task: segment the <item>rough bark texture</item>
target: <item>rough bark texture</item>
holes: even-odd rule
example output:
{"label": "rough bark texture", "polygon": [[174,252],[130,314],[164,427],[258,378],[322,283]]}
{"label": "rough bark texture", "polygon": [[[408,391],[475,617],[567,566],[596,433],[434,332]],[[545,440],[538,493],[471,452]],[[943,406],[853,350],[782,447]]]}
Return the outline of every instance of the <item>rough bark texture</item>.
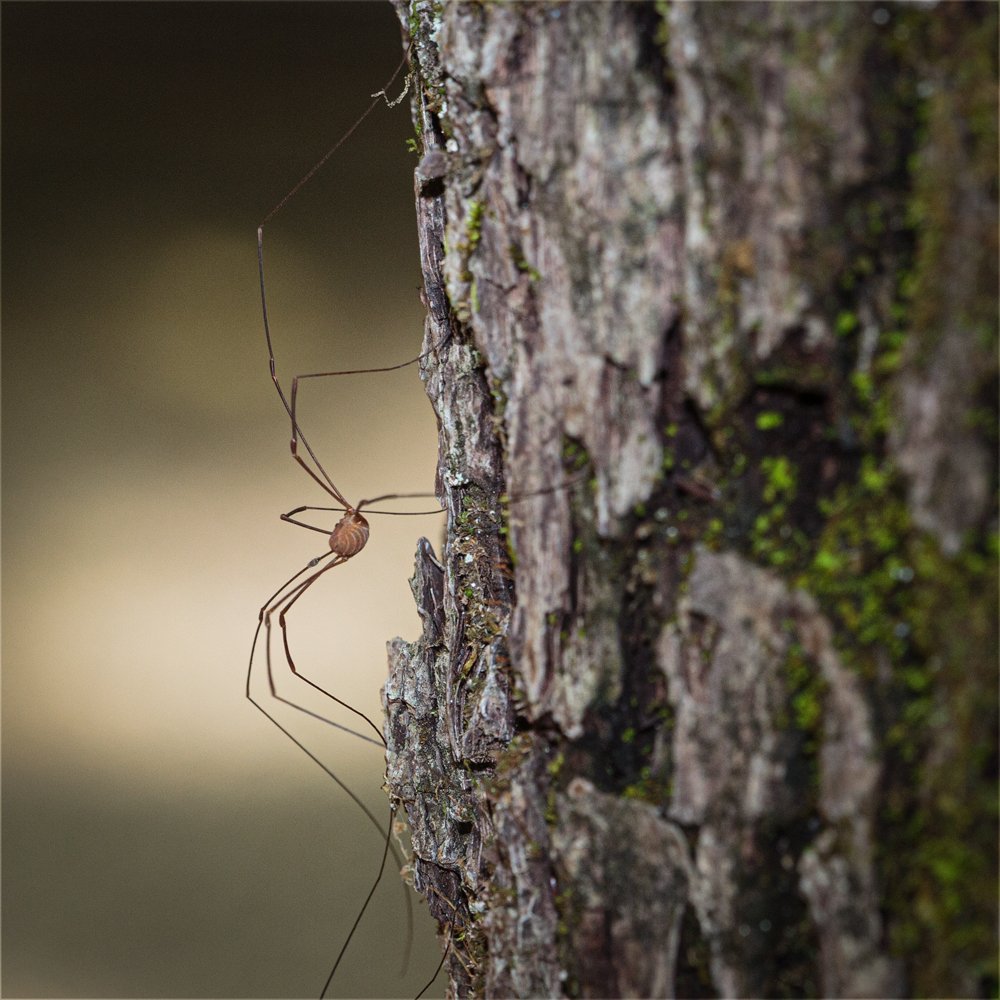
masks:
{"label": "rough bark texture", "polygon": [[411,821],[415,877],[447,939],[454,996],[981,995],[996,991],[996,6],[428,3],[399,6],[416,75],[417,205],[428,316],[424,376],[440,425],[439,489],[450,514],[441,561],[422,540],[412,587],[425,626],[418,642],[392,641],[386,697],[389,786]]}

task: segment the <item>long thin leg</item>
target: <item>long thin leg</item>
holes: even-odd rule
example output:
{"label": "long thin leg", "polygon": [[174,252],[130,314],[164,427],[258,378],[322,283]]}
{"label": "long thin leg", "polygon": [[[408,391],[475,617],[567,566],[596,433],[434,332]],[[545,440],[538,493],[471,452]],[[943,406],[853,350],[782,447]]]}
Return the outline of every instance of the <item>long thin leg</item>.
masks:
{"label": "long thin leg", "polygon": [[452,935],[454,930],[454,925],[450,924],[448,930],[448,938],[443,949],[441,958],[432,976],[416,996],[414,1000],[420,1000],[434,982],[440,972],[447,957],[451,944]]}
{"label": "long thin leg", "polygon": [[[444,513],[446,509],[439,507],[432,510],[414,511],[371,510],[367,504],[387,500],[417,498],[431,498],[434,494],[422,493],[413,494],[394,494],[377,497],[372,500],[362,500],[354,510],[360,512],[363,508],[366,514],[373,514],[395,516],[423,516]],[[296,518],[295,515],[307,511],[336,512],[346,513],[350,508],[340,507],[329,507],[310,505],[303,505],[280,515],[280,519],[292,524],[329,535],[332,530],[326,527],[313,525]]]}
{"label": "long thin leg", "polygon": [[[388,836],[378,820],[359,797],[324,763],[303,744],[285,727],[273,716],[248,692],[246,697],[257,709],[330,777],[358,807],[375,827],[383,837]],[[401,867],[403,859],[394,852],[394,858]]]}
{"label": "long thin leg", "polygon": [[[268,634],[267,647],[267,661],[269,681],[273,684],[270,650],[270,616],[277,610],[286,662],[294,675],[336,703],[366,721],[385,747],[386,743],[381,731],[367,715],[336,696],[298,671],[290,650],[286,618],[293,606],[315,581],[327,571],[347,561],[348,557],[335,559],[284,593],[282,597],[273,603],[265,616],[265,625]],[[384,863],[383,855],[383,863],[336,961],[321,995],[324,996],[343,955],[379,883]],[[408,933],[403,968],[405,972],[412,940],[412,904],[403,884],[407,903],[407,919]],[[394,846],[392,851],[397,864],[401,866],[401,860]],[[394,806],[390,814],[390,831],[391,827],[391,817],[395,812]],[[387,840],[385,851],[390,847]]]}
{"label": "long thin leg", "polygon": [[[277,377],[275,358],[270,330],[266,296],[264,269],[263,236],[264,227],[312,178],[350,137],[383,99],[392,106],[385,92],[391,86],[405,65],[409,55],[409,46],[382,92],[373,96],[371,103],[352,125],[324,155],[264,217],[257,229],[258,267],[263,322],[269,358],[269,372],[279,397],[292,422],[293,436],[292,450],[297,460],[318,483],[339,502],[349,507],[348,502],[339,491],[323,468],[310,445],[296,424],[293,406],[288,401]],[[326,483],[296,454],[296,440],[301,440],[303,446],[315,464]]]}
{"label": "long thin leg", "polygon": [[[357,795],[325,764],[302,743],[258,702],[250,694],[250,675],[248,670],[246,690],[246,697],[264,716],[332,779],[359,808],[384,838],[384,845],[382,861],[377,875],[351,929],[331,974],[323,988],[324,996],[343,954],[381,879],[384,868],[386,851],[390,850],[398,868],[402,868],[402,859],[395,847],[391,842],[391,819],[395,812],[394,806],[390,810],[390,822],[388,830],[383,830],[380,823]],[[407,931],[406,942],[406,952],[410,950],[413,934],[413,922],[412,903],[406,885],[402,883],[406,908]]]}
{"label": "long thin leg", "polygon": [[[267,654],[267,676],[270,694],[273,699],[344,732],[377,746],[384,746],[384,740],[375,741],[368,736],[335,722],[280,695],[277,691],[270,665],[270,651],[268,647]],[[325,558],[332,557],[334,553],[327,553],[312,560],[301,570],[284,583],[265,603],[260,610],[251,648],[247,680],[249,684],[255,653],[261,630],[265,625],[265,616],[276,600],[296,579],[318,564]],[[269,648],[270,623],[266,625]],[[248,686],[247,697],[250,697]]]}
{"label": "long thin leg", "polygon": [[423,498],[436,496],[434,494],[422,493],[404,493],[402,494],[386,494],[363,500],[359,503],[356,509],[360,511],[364,508],[368,513],[379,514],[387,514],[399,516],[417,516],[444,512],[445,508],[440,507],[432,511],[400,512],[370,510],[368,505],[388,500]]}
{"label": "long thin leg", "polygon": [[[363,719],[377,735],[384,748],[386,744],[382,732],[367,715],[331,693],[315,682],[298,672],[290,652],[286,622],[286,614],[296,602],[317,579],[329,570],[347,561],[346,557],[338,557],[297,585],[278,602],[282,607],[272,606],[265,615],[265,627],[270,635],[270,618],[274,611],[279,610],[278,618],[287,664],[294,675],[339,705]],[[269,680],[271,677],[270,662],[270,641],[268,641],[268,658]]]}
{"label": "long thin leg", "polygon": [[[338,954],[320,994],[320,1000],[324,999],[341,961],[366,910],[380,882],[385,866],[390,845],[389,839],[387,836],[377,874],[366,897]],[[396,808],[394,803],[390,808],[390,829]]]}
{"label": "long thin leg", "polygon": [[[292,380],[290,417],[292,435],[290,442],[291,453],[295,461],[328,493],[341,502],[347,505],[346,501],[337,489],[332,480],[308,444],[297,423],[296,416],[296,403],[298,388],[298,377]],[[298,453],[298,443],[300,439],[312,458],[322,478],[313,470],[307,464]]]}
{"label": "long thin leg", "polygon": [[[316,373],[295,376],[292,381],[291,400],[286,397],[276,373],[276,363],[271,340],[264,282],[262,228],[258,228],[258,258],[264,328],[269,355],[269,373],[280,399],[290,417],[292,433],[290,448],[293,458],[322,489],[346,507],[351,506],[336,486],[318,458],[297,422],[296,408],[299,379],[307,378],[389,372],[412,365],[437,350],[439,345],[435,345],[419,355],[405,362],[396,365],[369,369]],[[300,441],[317,469],[311,468],[298,451]]]}
{"label": "long thin leg", "polygon": [[[325,764],[303,744],[254,698],[251,687],[255,648],[260,629],[260,622],[255,633],[247,670],[245,688],[245,697],[253,705],[326,773],[351,799],[382,834],[386,834],[380,823],[355,793]],[[301,708],[276,694],[272,684],[271,689],[272,696],[277,700],[294,707]],[[276,593],[280,593],[291,582],[310,566],[307,566],[283,585]],[[306,711],[309,715],[326,722],[330,721],[314,713]],[[367,742],[377,743],[368,737],[353,733]],[[341,729],[346,728],[330,723]],[[263,619],[263,608],[260,618]]]}
{"label": "long thin leg", "polygon": [[416,363],[434,352],[434,347],[404,362],[389,366],[365,369],[322,372],[299,374],[293,379],[293,383],[300,380],[333,376],[342,376],[389,372],[401,369]]}
{"label": "long thin leg", "polygon": [[[436,351],[437,344],[408,361],[389,366],[365,369],[310,373],[294,376],[291,385],[290,414],[292,434],[290,444],[292,456],[318,484],[335,498],[346,504],[330,477],[308,444],[297,422],[297,401],[299,380],[346,375],[356,375],[374,373],[385,373],[402,369],[418,362]],[[309,467],[298,453],[298,443],[300,438],[322,477],[322,481],[315,471]],[[272,356],[272,377],[278,385],[274,374]],[[414,497],[419,494],[409,494]]]}
{"label": "long thin leg", "polygon": [[[436,351],[438,345],[434,345],[426,351],[404,362],[389,366],[364,369],[309,373],[294,376],[292,380],[290,413],[292,428],[291,449],[293,456],[313,478],[317,478],[315,474],[298,455],[297,443],[300,438],[315,463],[320,473],[335,493],[337,499],[341,499],[332,481],[315,456],[298,427],[296,415],[298,387],[299,381],[306,379],[381,373],[386,373],[403,369],[424,359]],[[331,492],[321,481],[320,484],[327,492]]]}
{"label": "long thin leg", "polygon": [[[292,422],[293,430],[293,454],[298,462],[321,487],[338,501],[349,507],[348,501],[340,493],[324,470],[323,475],[328,482],[324,483],[296,452],[296,435],[317,467],[322,470],[322,466],[310,445],[295,423],[294,411],[281,386],[276,373],[276,364],[270,331],[266,298],[263,252],[263,222],[258,228],[258,267],[264,329],[269,358],[269,368],[270,376],[280,399]],[[315,171],[314,169],[266,218],[265,222],[273,216],[291,196]]]}
{"label": "long thin leg", "polygon": [[326,507],[317,507],[308,505],[304,505],[296,508],[289,512],[280,515],[280,520],[330,536],[332,529],[324,526],[318,526],[310,524],[298,519],[294,516],[305,511],[313,510],[326,512],[337,511],[345,511],[346,513],[347,508],[337,507],[330,508]]}
{"label": "long thin leg", "polygon": [[[317,685],[312,685],[329,697],[360,715],[375,729],[380,743],[279,696],[276,691],[271,667],[269,609],[273,612],[275,603],[282,603],[279,597],[301,576],[320,562],[323,557],[318,557],[284,583],[268,600],[262,608],[254,635],[246,676],[245,696],[264,716],[332,779],[362,812],[384,838],[383,861],[376,878],[348,936],[349,942],[377,887],[383,871],[386,851],[390,851],[398,868],[402,868],[403,860],[395,845],[391,845],[391,819],[395,812],[394,805],[390,810],[390,822],[385,830],[360,798],[325,764],[252,696],[251,684],[255,650],[262,624],[267,621],[267,670],[269,687],[272,697],[313,717],[376,745],[385,746],[384,738],[368,717],[335,698]],[[407,930],[405,947],[407,956],[412,945],[413,929],[412,902],[404,882],[403,885]],[[320,574],[340,562],[335,560],[307,580],[311,583]],[[338,964],[347,946],[346,941],[337,960]],[[329,985],[329,979],[324,987],[324,994]]]}
{"label": "long thin leg", "polygon": [[330,158],[350,137],[378,105],[383,97],[390,108],[399,103],[399,99],[391,102],[385,93],[392,85],[405,65],[409,55],[410,47],[409,44],[402,58],[383,89],[372,96],[373,100],[353,124],[322,157],[267,214],[260,224],[259,229],[266,225],[322,168]]}

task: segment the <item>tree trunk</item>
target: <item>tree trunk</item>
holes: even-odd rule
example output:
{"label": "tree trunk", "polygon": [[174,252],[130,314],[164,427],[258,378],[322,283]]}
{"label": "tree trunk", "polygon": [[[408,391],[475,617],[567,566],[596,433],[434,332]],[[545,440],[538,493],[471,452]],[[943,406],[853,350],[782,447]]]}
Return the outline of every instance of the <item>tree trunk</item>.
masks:
{"label": "tree trunk", "polygon": [[440,424],[439,490],[450,516],[441,561],[422,539],[413,584],[424,633],[414,644],[393,640],[386,689],[389,788],[410,819],[417,885],[443,929],[453,996],[830,996],[987,995],[996,990],[996,305],[996,5],[738,4],[400,4],[416,81],[417,205],[427,312],[424,375]]}

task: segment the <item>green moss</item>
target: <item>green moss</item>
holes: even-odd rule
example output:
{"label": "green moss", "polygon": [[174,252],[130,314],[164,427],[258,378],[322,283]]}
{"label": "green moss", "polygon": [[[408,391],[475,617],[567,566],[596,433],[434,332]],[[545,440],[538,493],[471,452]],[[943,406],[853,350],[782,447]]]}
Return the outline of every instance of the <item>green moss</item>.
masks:
{"label": "green moss", "polygon": [[[461,280],[469,286],[468,300],[453,301],[452,305],[459,319],[466,323],[479,310],[478,291],[475,277],[469,267],[470,260],[477,247],[482,235],[482,227],[486,211],[486,203],[476,200],[468,203],[465,221],[465,228],[463,237],[454,249],[459,258],[459,268]],[[446,245],[445,250],[446,254],[451,253]]]}
{"label": "green moss", "polygon": [[961,967],[978,970],[979,981],[996,983],[996,944],[993,934],[995,916],[997,804],[992,762],[996,744],[995,715],[983,697],[984,691],[995,691],[995,573],[968,575],[957,563],[941,559],[924,540],[916,554],[921,576],[913,595],[913,644],[933,651],[933,656],[915,661],[897,677],[901,707],[885,735],[893,782],[883,813],[880,864],[888,889],[891,938],[898,953],[917,958],[915,978],[920,993],[939,993]]}
{"label": "green moss", "polygon": [[795,467],[788,458],[783,456],[773,457],[768,456],[762,459],[760,464],[765,483],[763,491],[763,498],[766,503],[773,504],[780,498],[790,502],[795,497],[797,476]]}
{"label": "green moss", "polygon": [[532,282],[540,281],[541,273],[527,261],[520,245],[516,243],[512,243],[507,249],[515,266],[520,272],[527,274]]}
{"label": "green moss", "polygon": [[[901,368],[935,363],[943,330],[967,331],[968,408],[956,417],[988,443],[996,443],[996,217],[983,205],[989,224],[970,244],[968,196],[996,198],[997,7],[892,8],[890,27],[881,35],[858,33],[872,77],[870,122],[889,133],[873,154],[879,162],[869,196],[852,195],[827,231],[817,231],[803,260],[807,285],[831,293],[824,304],[836,337],[834,357],[776,356],[746,376],[756,388],[741,401],[732,397],[704,418],[726,477],[719,484],[722,502],[700,525],[706,545],[737,544],[816,597],[831,623],[841,660],[861,678],[873,708],[883,771],[876,842],[886,924],[895,953],[904,959],[911,995],[953,995],[959,988],[996,996],[997,767],[997,543],[994,535],[972,532],[961,552],[949,557],[911,521],[906,488],[885,444],[894,426],[895,377]],[[802,737],[806,761],[823,739],[824,691],[816,670],[793,641],[787,657],[787,725]],[[823,401],[811,423],[805,423],[803,389]],[[884,302],[885,280],[894,283],[894,300]],[[869,355],[873,321],[879,329],[874,355]],[[797,108],[793,114],[813,118],[816,109]]]}
{"label": "green moss", "polygon": [[490,381],[490,393],[494,403],[494,411],[493,416],[495,421],[502,422],[505,414],[508,401],[504,386],[500,379],[491,376]]}
{"label": "green moss", "polygon": [[724,536],[725,523],[721,517],[713,517],[708,520],[702,536],[702,539],[705,545],[714,551],[718,551],[721,547]]}
{"label": "green moss", "polygon": [[640,769],[638,780],[629,784],[622,789],[621,796],[626,799],[645,802],[660,806],[669,801],[672,795],[672,784],[661,774],[655,774],[650,766],[645,766]]}
{"label": "green moss", "polygon": [[859,321],[857,316],[854,312],[846,311],[842,311],[837,317],[835,323],[835,331],[838,336],[845,337],[855,333],[859,326]]}
{"label": "green moss", "polygon": [[473,253],[481,238],[483,217],[485,213],[485,202],[475,200],[469,206],[465,227],[466,239],[466,246],[469,254]]}
{"label": "green moss", "polygon": [[823,707],[827,686],[817,665],[807,657],[800,643],[793,641],[790,645],[785,657],[785,670],[791,716],[789,722],[804,738],[803,750],[811,768],[812,785],[816,786],[818,779],[818,769],[816,765],[816,756],[822,737]]}
{"label": "green moss", "polygon": [[784,422],[784,418],[781,413],[774,411],[763,411],[757,415],[756,422],[757,429],[766,431],[776,429],[782,426]]}
{"label": "green moss", "polygon": [[669,65],[671,61],[669,52],[670,30],[669,18],[670,14],[670,5],[669,0],[654,0],[654,7],[659,19],[654,32],[654,42],[661,50],[666,61]]}
{"label": "green moss", "polygon": [[[908,516],[902,485],[889,466],[867,456],[854,483],[841,488],[827,508],[828,517],[811,564],[797,581],[818,598],[837,624],[837,643],[845,663],[871,682],[884,686],[884,744],[889,774],[878,843],[894,950],[905,956],[919,956],[921,993],[941,994],[954,979],[953,963],[963,954],[970,963],[990,963],[995,875],[996,788],[988,772],[995,742],[995,713],[983,700],[983,692],[996,690],[995,610],[997,597],[995,560],[972,548],[952,559],[943,556],[934,541],[914,528]],[[792,702],[798,723],[807,724],[816,714],[811,700],[797,696]]]}
{"label": "green moss", "polygon": [[567,436],[563,438],[562,457],[565,470],[569,473],[575,473],[581,471],[590,465],[590,456],[584,445],[575,439]]}

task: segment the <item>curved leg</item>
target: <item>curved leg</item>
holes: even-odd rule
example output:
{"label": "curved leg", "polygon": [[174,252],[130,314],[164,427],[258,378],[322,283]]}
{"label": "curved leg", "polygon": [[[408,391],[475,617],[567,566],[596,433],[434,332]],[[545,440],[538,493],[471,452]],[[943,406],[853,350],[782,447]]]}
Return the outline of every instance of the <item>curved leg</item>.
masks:
{"label": "curved leg", "polygon": [[305,511],[309,511],[313,510],[326,512],[333,511],[345,511],[347,508],[329,507],[318,507],[306,505],[298,507],[286,513],[280,515],[281,520],[292,524],[328,535],[332,532],[332,528],[312,525],[298,519],[294,516]]}
{"label": "curved leg", "polygon": [[[380,882],[385,866],[390,845],[389,837],[387,835],[377,874],[361,907],[344,941],[320,994],[320,1000],[324,999],[344,955],[363,916]],[[394,803],[390,808],[390,831],[392,819],[397,808]]]}
{"label": "curved leg", "polygon": [[[296,602],[317,579],[330,569],[340,565],[347,561],[346,557],[337,556],[329,563],[298,584],[277,603],[281,605],[280,609],[274,604],[265,615],[265,625],[268,635],[268,671],[269,681],[273,684],[270,656],[270,616],[277,610],[285,655],[288,666],[294,675],[339,705],[363,719],[377,735],[382,747],[386,745],[382,732],[367,715],[335,696],[320,685],[298,672],[290,652],[286,622],[286,615]],[[368,742],[373,742],[369,737]]]}
{"label": "curved leg", "polygon": [[[384,839],[383,857],[378,873],[338,956],[334,973],[380,881],[384,868],[386,851],[391,853],[398,869],[403,867],[403,860],[395,845],[391,843],[392,819],[396,810],[395,804],[390,807],[389,823],[385,829],[355,792],[350,788],[319,758],[254,697],[251,688],[255,653],[262,626],[266,633],[266,657],[268,686],[271,696],[278,701],[367,742],[385,748],[385,739],[370,718],[334,696],[318,685],[297,673],[289,655],[287,660],[294,674],[330,698],[361,717],[375,730],[378,741],[329,719],[281,696],[277,692],[272,668],[270,650],[270,615],[292,594],[291,600],[282,610],[281,617],[308,586],[327,570],[347,560],[330,553],[312,560],[277,589],[261,608],[252,643],[245,682],[245,697],[279,730],[321,769],[356,805]],[[406,954],[411,947],[413,934],[413,920],[412,901],[405,883],[400,883],[404,896],[407,929],[406,934]],[[297,580],[327,557],[332,557],[329,563],[297,585]],[[287,632],[282,619],[284,647],[288,653]],[[333,977],[332,972],[323,989],[324,995]]]}
{"label": "curved leg", "polygon": [[[391,844],[392,821],[396,810],[395,804],[390,807],[389,822],[384,830],[374,815],[357,795],[325,764],[260,704],[250,693],[250,676],[248,671],[246,697],[267,719],[332,779],[363,813],[376,828],[384,839],[382,859],[376,877],[343,945],[321,995],[324,996],[343,955],[381,880],[385,864],[387,852],[391,851],[398,869],[402,869],[403,861],[395,846]],[[405,883],[401,883],[406,907],[407,933],[407,953],[411,946],[413,931],[412,902]]]}
{"label": "curved leg", "polygon": [[[292,427],[291,449],[293,457],[323,489],[342,502],[346,503],[308,444],[297,423],[296,415],[299,380],[343,376],[347,376],[393,372],[414,365],[437,351],[439,345],[434,345],[411,359],[394,365],[364,369],[342,370],[300,374],[293,377],[291,386],[290,415]],[[325,483],[306,464],[298,453],[297,448],[299,439],[303,443]],[[427,494],[402,494],[398,496],[427,496]],[[396,495],[379,498],[390,499]]]}
{"label": "curved leg", "polygon": [[[413,511],[399,511],[373,510],[367,507],[368,504],[386,500],[403,499],[434,496],[433,494],[419,493],[411,494],[393,494],[377,497],[371,500],[364,500],[354,509],[359,512],[364,509],[367,514],[375,514],[395,516],[423,516],[444,513],[445,509],[440,507],[433,510]],[[297,519],[296,515],[306,511],[339,512],[344,514],[349,508],[341,507],[326,507],[310,505],[303,505],[279,516],[281,520],[298,526],[329,535],[333,529],[323,526],[313,525]]]}
{"label": "curved leg", "polygon": [[[277,690],[270,658],[270,615],[275,610],[274,606],[292,583],[326,558],[333,558],[335,554],[331,552],[310,561],[306,566],[283,584],[267,601],[260,610],[253,638],[248,666],[246,686],[246,697],[259,708],[263,709],[251,696],[250,685],[255,654],[262,626],[267,634],[266,669],[269,692],[273,699],[317,720],[377,746],[385,746],[380,732],[378,742],[368,736],[333,721],[280,695]],[[323,569],[340,564],[335,561]],[[273,721],[273,717],[264,712]],[[370,725],[371,720],[366,718]]]}

